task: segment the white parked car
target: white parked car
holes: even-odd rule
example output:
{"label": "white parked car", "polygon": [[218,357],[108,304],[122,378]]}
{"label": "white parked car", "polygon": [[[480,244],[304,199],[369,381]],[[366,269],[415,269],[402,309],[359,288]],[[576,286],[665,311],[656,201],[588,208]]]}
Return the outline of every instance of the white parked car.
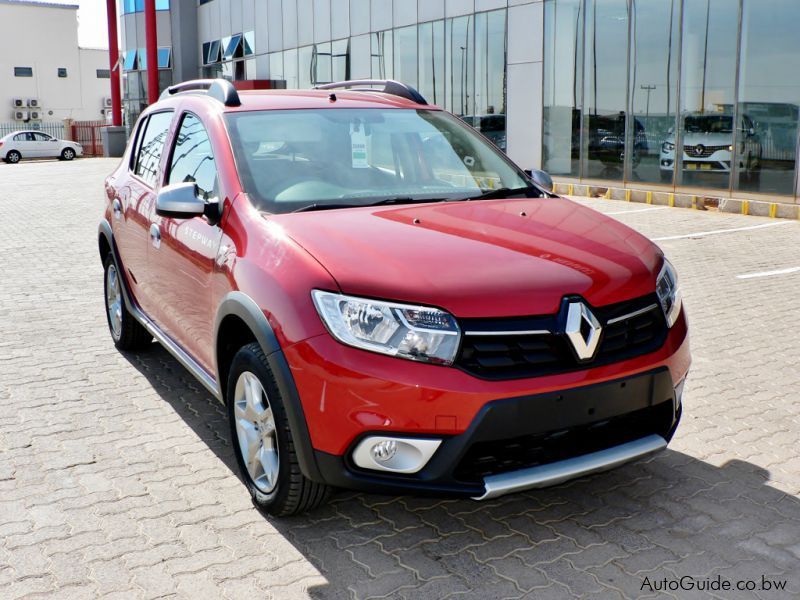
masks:
{"label": "white parked car", "polygon": [[83,155],[83,147],[78,143],[73,141],[61,140],[39,131],[17,131],[0,138],[0,157],[8,163],[16,164],[23,158],[59,158],[63,160],[70,160]]}
{"label": "white parked car", "polygon": [[[733,157],[733,116],[729,114],[706,113],[702,114],[688,114],[684,121],[683,148],[683,171],[688,172],[695,171],[730,174]],[[739,173],[742,180],[755,183],[759,180],[762,152],[762,146],[754,124],[748,115],[739,115],[738,147]],[[660,159],[661,180],[665,182],[672,182],[675,159],[675,133],[671,131],[661,146]]]}

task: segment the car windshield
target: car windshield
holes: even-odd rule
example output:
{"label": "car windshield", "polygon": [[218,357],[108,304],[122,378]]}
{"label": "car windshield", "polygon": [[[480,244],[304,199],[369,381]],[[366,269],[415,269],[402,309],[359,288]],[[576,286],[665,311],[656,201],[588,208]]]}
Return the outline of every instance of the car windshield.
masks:
{"label": "car windshield", "polygon": [[732,117],[728,115],[702,115],[700,116],[687,116],[685,122],[685,128],[687,132],[696,133],[732,133]]}
{"label": "car windshield", "polygon": [[469,199],[497,190],[508,190],[509,195],[540,195],[523,173],[490,144],[456,118],[439,110],[330,108],[319,109],[252,111],[227,114],[226,118],[236,160],[244,188],[259,209],[273,213],[283,213],[311,208],[318,209],[375,204]]}

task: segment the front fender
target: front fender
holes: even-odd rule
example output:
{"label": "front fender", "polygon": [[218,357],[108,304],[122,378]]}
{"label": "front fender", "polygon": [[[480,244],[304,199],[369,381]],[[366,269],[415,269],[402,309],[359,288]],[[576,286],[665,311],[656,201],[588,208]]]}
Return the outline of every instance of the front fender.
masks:
{"label": "front fender", "polygon": [[[235,316],[244,322],[259,344],[267,357],[268,365],[274,377],[283,400],[286,413],[291,429],[297,458],[303,475],[312,480],[319,482],[324,482],[317,466],[306,419],[294,379],[277,337],[264,313],[250,296],[240,291],[231,291],[222,299],[216,315],[214,333],[215,347],[219,348],[220,327],[226,317]],[[215,361],[216,379],[223,396],[227,383],[221,380],[219,357]]]}

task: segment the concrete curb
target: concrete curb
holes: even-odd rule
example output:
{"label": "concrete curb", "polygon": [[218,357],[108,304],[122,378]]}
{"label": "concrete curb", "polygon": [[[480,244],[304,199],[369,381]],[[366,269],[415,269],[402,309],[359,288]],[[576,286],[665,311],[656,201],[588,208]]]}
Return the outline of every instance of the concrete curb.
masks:
{"label": "concrete curb", "polygon": [[563,183],[554,183],[554,191],[559,194],[589,197],[595,197],[656,205],[703,210],[710,208],[716,208],[721,212],[784,219],[800,219],[800,205],[754,200],[727,198],[720,198],[687,194],[640,190],[625,188],[609,188],[579,184]]}

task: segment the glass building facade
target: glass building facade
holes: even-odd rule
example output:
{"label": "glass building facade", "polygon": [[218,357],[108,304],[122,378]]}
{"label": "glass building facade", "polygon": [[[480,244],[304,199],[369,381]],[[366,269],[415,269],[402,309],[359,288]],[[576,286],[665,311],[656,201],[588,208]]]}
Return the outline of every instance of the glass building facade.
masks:
{"label": "glass building facade", "polygon": [[544,51],[542,168],[570,180],[626,185],[632,187],[666,186],[677,189],[704,190],[740,196],[763,195],[797,198],[798,111],[800,104],[800,38],[796,31],[800,18],[800,3],[795,0],[544,0]]}
{"label": "glass building facade", "polygon": [[[201,41],[201,77],[221,77],[233,80],[270,79],[280,87],[307,89],[318,85],[355,78],[395,79],[417,88],[429,102],[446,108],[480,130],[502,149],[506,149],[506,69],[507,9],[501,8],[373,31],[354,40],[350,37],[300,45],[302,40],[314,40],[316,29],[321,26],[319,13],[304,22],[298,3],[297,28],[298,46],[266,54],[258,42],[255,29]],[[357,73],[353,66],[354,61],[363,67]],[[325,24],[329,32],[333,26],[333,22]],[[333,21],[337,16],[329,13],[328,17]]]}
{"label": "glass building facade", "polygon": [[[158,15],[161,85],[195,77],[223,77],[232,80],[271,80],[273,87],[302,88],[348,79],[396,79],[416,87],[430,102],[448,109],[484,133],[522,167],[546,169],[557,181],[721,196],[768,197],[779,202],[798,202],[797,156],[800,113],[800,65],[800,0],[187,0],[183,2],[160,0]],[[146,99],[146,76],[143,65],[144,34],[140,0],[119,0],[125,41],[123,57],[126,108],[131,119],[138,115]]]}

